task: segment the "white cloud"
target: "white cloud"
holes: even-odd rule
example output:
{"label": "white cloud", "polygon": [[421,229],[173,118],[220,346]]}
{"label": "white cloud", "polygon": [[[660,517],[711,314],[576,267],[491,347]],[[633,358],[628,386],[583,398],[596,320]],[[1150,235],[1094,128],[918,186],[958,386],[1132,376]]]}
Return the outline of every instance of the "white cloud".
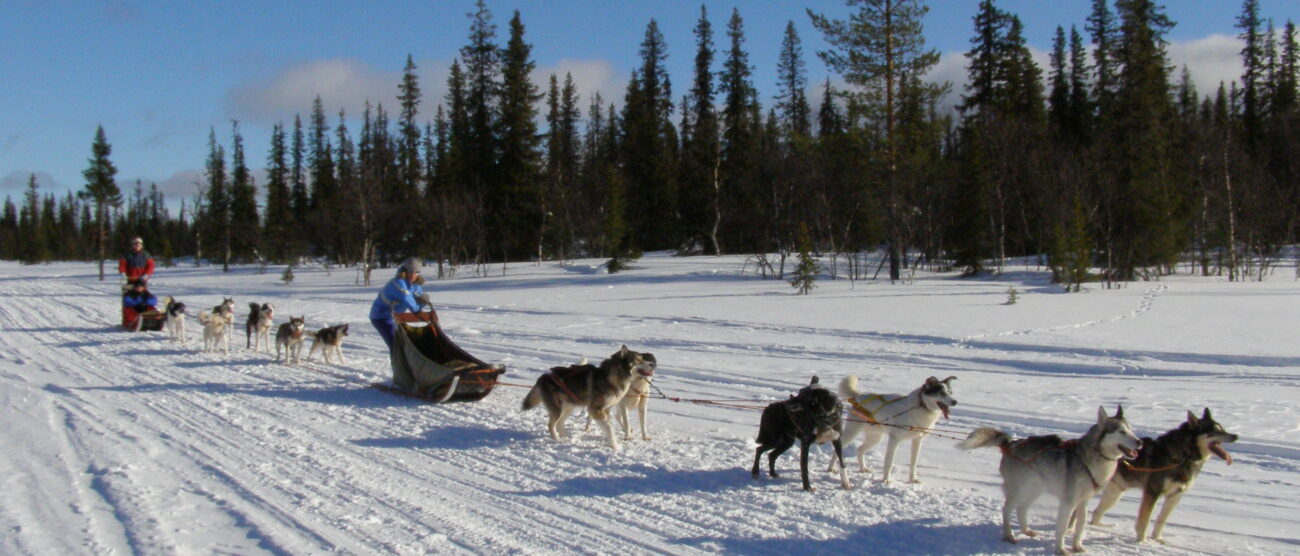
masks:
{"label": "white cloud", "polygon": [[1181,78],[1182,67],[1186,66],[1189,70],[1198,93],[1203,98],[1215,94],[1221,82],[1227,84],[1239,80],[1244,68],[1240,56],[1240,51],[1243,47],[1242,42],[1234,36],[1216,34],[1200,39],[1184,42],[1171,43],[1168,48],[1169,60],[1175,68],[1170,80],[1176,84]]}
{"label": "white cloud", "polygon": [[35,175],[39,193],[43,196],[50,193],[55,193],[60,196],[67,191],[65,187],[57,183],[49,173],[41,171],[14,170],[0,178],[0,195],[10,195],[16,203],[20,202],[21,195],[25,194],[30,176]]}
{"label": "white cloud", "polygon": [[571,74],[580,99],[579,105],[583,112],[584,116],[594,93],[599,92],[606,105],[611,103],[620,104],[627,85],[627,76],[617,75],[614,66],[606,60],[598,59],[579,60],[565,58],[552,65],[537,67],[531,77],[541,92],[545,93],[549,86],[550,75],[555,74],[559,86],[563,86],[565,74]]}

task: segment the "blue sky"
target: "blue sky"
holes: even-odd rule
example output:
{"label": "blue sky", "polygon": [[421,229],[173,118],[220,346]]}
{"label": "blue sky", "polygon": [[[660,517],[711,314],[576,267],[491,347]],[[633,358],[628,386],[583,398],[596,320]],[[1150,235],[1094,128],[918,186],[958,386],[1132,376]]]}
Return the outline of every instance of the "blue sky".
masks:
{"label": "blue sky", "polygon": [[[137,180],[159,184],[172,204],[194,196],[206,155],[209,129],[215,128],[219,141],[229,146],[232,119],[239,121],[250,166],[264,165],[272,125],[309,112],[312,99],[320,93],[334,126],[339,109],[346,110],[350,130],[360,129],[356,118],[366,98],[396,112],[396,86],[408,53],[415,58],[424,94],[421,117],[430,119],[443,94],[447,68],[466,39],[473,0],[377,1],[126,1],[9,0],[0,9],[0,167],[0,194],[18,200],[30,174],[35,174],[43,192],[79,191],[96,125],[103,125],[112,148],[120,187],[129,191]],[[572,73],[584,96],[599,90],[607,101],[619,102],[647,23],[654,17],[665,36],[675,97],[688,88],[695,45],[692,34],[701,1],[492,0],[488,2],[503,43],[512,12],[519,9],[539,72],[536,80],[542,88],[549,73]],[[841,0],[703,1],[714,26],[716,49],[726,48],[725,26],[733,8],[740,10],[756,84],[768,105],[774,90],[775,62],[786,21],[794,21],[803,41],[810,84],[821,84],[829,75],[814,51],[826,47],[804,11],[806,7],[839,18],[850,12]],[[1241,73],[1234,25],[1242,2],[1235,0],[1168,0],[1165,11],[1178,24],[1169,35],[1172,61],[1191,68],[1203,95]],[[928,43],[945,55],[931,78],[954,82],[959,92],[977,0],[931,0],[925,27]],[[1090,0],[999,0],[996,5],[1020,16],[1043,65],[1056,25],[1083,27]],[[1289,19],[1300,23],[1300,0],[1260,0],[1263,15],[1281,26]]]}

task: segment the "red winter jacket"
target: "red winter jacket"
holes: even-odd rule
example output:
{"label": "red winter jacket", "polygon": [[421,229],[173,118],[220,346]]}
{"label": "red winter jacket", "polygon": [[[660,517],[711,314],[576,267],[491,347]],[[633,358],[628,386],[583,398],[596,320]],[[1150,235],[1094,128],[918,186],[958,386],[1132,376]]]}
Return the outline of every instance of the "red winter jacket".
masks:
{"label": "red winter jacket", "polygon": [[124,274],[129,282],[134,282],[138,280],[142,277],[151,278],[154,271],[154,261],[147,251],[142,250],[138,252],[129,252],[119,259],[119,274]]}

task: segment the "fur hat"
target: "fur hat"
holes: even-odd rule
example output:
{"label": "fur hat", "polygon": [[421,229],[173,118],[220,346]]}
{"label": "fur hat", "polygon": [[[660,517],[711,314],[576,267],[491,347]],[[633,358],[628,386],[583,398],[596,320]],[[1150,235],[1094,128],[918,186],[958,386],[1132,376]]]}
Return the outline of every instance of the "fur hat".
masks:
{"label": "fur hat", "polygon": [[423,263],[417,258],[412,257],[405,260],[398,268],[398,273],[405,271],[409,276],[413,274],[422,272]]}

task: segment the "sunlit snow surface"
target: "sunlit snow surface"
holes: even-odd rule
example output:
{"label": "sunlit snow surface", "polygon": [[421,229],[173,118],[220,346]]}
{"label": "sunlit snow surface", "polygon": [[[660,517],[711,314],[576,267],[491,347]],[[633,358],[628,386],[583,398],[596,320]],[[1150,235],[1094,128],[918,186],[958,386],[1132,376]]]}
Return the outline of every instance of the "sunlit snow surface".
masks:
{"label": "sunlit snow surface", "polygon": [[[189,344],[169,343],[163,333],[120,332],[116,281],[99,282],[92,263],[27,266],[0,262],[0,554],[202,553],[452,553],[1041,554],[1050,552],[1055,499],[1042,497],[1030,517],[1042,536],[1011,545],[999,541],[1001,497],[997,450],[960,452],[951,438],[929,438],[921,455],[921,484],[877,483],[882,447],[867,456],[877,474],[863,475],[850,463],[853,491],[841,490],[823,449],[814,451],[814,494],[800,490],[796,449],[780,458],[780,479],[750,477],[758,410],[651,399],[649,443],[636,436],[614,454],[581,415],[569,422],[575,441],[559,444],[545,435],[544,410],[519,411],[526,389],[549,367],[605,358],[624,344],[658,357],[657,387],[668,397],[757,405],[784,398],[816,375],[829,386],[854,373],[864,391],[905,394],[931,376],[952,377],[959,404],[939,427],[957,437],[978,426],[997,426],[1015,435],[1083,433],[1100,407],[1120,404],[1141,436],[1156,436],[1206,407],[1242,441],[1228,447],[1235,464],[1211,460],[1164,530],[1168,545],[1132,543],[1138,491],[1131,491],[1084,543],[1093,554],[1281,554],[1300,548],[1300,284],[1288,266],[1264,282],[1230,283],[1220,278],[1180,276],[1066,295],[1034,266],[973,280],[920,272],[910,284],[822,278],[811,295],[800,296],[784,281],[759,279],[743,257],[676,257],[652,253],[623,273],[607,275],[597,260],[487,267],[491,276],[433,280],[427,285],[448,335],[478,358],[507,365],[506,383],[478,404],[431,405],[364,386],[390,377],[387,352],[366,318],[375,292],[391,271],[377,270],[374,287],[358,287],[356,269],[296,267],[292,284],[281,283],[282,267],[233,269],[187,265],[158,269],[152,291],[190,305]],[[273,303],[278,321],[305,314],[310,329],[349,322],[344,365],[280,366],[271,355],[243,349],[248,302]],[[225,296],[236,299],[236,330],[230,354],[204,352],[195,313]],[[1021,294],[1014,306],[1006,303],[1011,285]]]}

